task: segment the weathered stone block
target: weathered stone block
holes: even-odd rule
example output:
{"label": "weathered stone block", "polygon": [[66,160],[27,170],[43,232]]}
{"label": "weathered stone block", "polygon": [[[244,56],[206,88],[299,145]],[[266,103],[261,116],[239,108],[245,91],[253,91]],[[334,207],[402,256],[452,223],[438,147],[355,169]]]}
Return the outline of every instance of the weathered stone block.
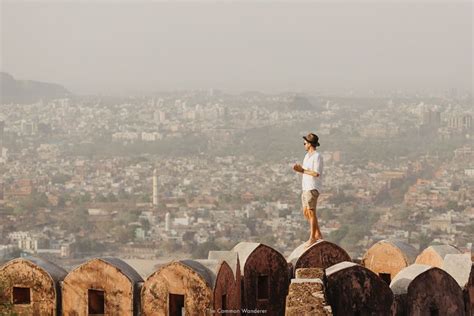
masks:
{"label": "weathered stone block", "polygon": [[[268,315],[280,315],[284,314],[285,306],[285,298],[288,294],[288,290],[290,275],[288,268],[288,264],[285,259],[279,252],[272,248],[263,244],[255,243],[241,242],[232,249],[238,253],[241,264],[241,271],[243,287],[242,300],[242,308],[252,309],[256,308],[266,310]],[[259,292],[259,288],[263,290],[263,295]],[[264,289],[272,289],[267,293]]]}
{"label": "weathered stone block", "polygon": [[[64,316],[87,315],[92,306],[105,310],[108,315],[136,315],[139,309],[137,305],[139,301],[139,283],[144,282],[139,274],[131,267],[120,259],[114,258],[95,258],[84,263],[72,270],[64,279],[62,286],[62,307]],[[90,300],[91,291],[102,293],[101,297],[94,301]]]}
{"label": "weathered stone block", "polygon": [[[36,257],[27,257],[11,260],[0,267],[0,315],[60,315],[59,302],[60,298],[59,283],[66,276],[67,272],[54,264]],[[19,294],[15,289],[21,289]],[[20,298],[24,302],[17,302]],[[17,295],[22,293],[21,298]]]}
{"label": "weathered stone block", "polygon": [[324,269],[322,268],[297,268],[295,274],[297,279],[323,279],[324,277]]}
{"label": "weathered stone block", "polygon": [[462,316],[466,316],[462,290],[458,283],[448,273],[443,270],[425,265],[415,264],[402,270],[392,281],[390,286],[395,296],[392,312],[393,315],[447,315],[457,315]]}
{"label": "weathered stone block", "polygon": [[344,249],[333,243],[324,240],[320,240],[309,247],[304,244],[301,245],[294,250],[290,255],[287,260],[292,266],[294,270],[301,268],[323,268],[325,269],[337,263],[345,261],[351,261],[350,257]]}
{"label": "weathered stone block", "polygon": [[412,246],[403,242],[395,240],[382,240],[370,247],[364,255],[361,264],[383,278],[388,284],[398,273],[398,272],[411,264],[415,261],[418,251]]}
{"label": "weathered stone block", "polygon": [[317,291],[321,291],[325,288],[321,280],[317,279],[302,279],[297,281],[301,281],[299,282],[293,282],[297,280],[294,279],[293,279],[290,285],[289,290],[290,292],[295,291],[308,291],[312,292]]}
{"label": "weathered stone block", "polygon": [[381,315],[391,315],[390,310],[393,300],[393,295],[388,285],[374,273],[368,269],[352,262],[343,262],[326,269],[327,286],[326,290],[326,294],[333,311],[334,315]]}

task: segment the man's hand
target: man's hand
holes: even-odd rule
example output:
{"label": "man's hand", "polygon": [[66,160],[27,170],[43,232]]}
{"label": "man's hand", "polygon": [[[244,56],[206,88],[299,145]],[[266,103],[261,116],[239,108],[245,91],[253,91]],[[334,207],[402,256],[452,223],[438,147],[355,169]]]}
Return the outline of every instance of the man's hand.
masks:
{"label": "man's hand", "polygon": [[303,171],[303,167],[299,164],[295,164],[293,167],[293,169],[294,171],[302,173]]}

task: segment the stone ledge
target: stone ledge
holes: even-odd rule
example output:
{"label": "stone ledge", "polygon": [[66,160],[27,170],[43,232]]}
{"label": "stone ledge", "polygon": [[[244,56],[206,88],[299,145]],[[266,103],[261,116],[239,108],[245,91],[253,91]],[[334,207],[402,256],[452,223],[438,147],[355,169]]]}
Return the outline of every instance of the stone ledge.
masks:
{"label": "stone ledge", "polygon": [[323,268],[298,268],[300,269],[296,269],[295,275],[297,280],[298,279],[323,279],[324,277],[325,272]]}
{"label": "stone ledge", "polygon": [[309,283],[318,283],[323,284],[322,280],[317,278],[313,279],[292,279],[291,282],[292,284]]}

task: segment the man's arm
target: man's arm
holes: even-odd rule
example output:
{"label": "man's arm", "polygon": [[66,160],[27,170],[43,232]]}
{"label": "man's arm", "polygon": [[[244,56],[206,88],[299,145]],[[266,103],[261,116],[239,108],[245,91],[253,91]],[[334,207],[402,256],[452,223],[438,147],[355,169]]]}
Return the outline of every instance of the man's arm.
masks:
{"label": "man's arm", "polygon": [[296,163],[293,167],[293,169],[294,171],[309,175],[314,177],[318,177],[321,175],[317,172],[309,169],[304,169],[301,165],[297,164]]}
{"label": "man's arm", "polygon": [[321,175],[317,172],[309,169],[302,169],[302,173],[305,174],[315,177],[319,177]]}
{"label": "man's arm", "polygon": [[296,164],[293,166],[293,170],[296,172],[300,172],[301,173],[303,172],[303,168],[300,164]]}

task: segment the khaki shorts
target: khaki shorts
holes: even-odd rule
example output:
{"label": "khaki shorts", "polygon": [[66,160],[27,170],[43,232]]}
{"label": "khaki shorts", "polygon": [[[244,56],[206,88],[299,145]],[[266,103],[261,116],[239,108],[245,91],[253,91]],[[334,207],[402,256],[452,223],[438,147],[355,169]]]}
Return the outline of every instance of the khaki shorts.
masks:
{"label": "khaki shorts", "polygon": [[303,210],[305,209],[309,209],[316,210],[317,202],[319,196],[319,192],[316,190],[312,190],[310,191],[303,191],[301,197]]}

